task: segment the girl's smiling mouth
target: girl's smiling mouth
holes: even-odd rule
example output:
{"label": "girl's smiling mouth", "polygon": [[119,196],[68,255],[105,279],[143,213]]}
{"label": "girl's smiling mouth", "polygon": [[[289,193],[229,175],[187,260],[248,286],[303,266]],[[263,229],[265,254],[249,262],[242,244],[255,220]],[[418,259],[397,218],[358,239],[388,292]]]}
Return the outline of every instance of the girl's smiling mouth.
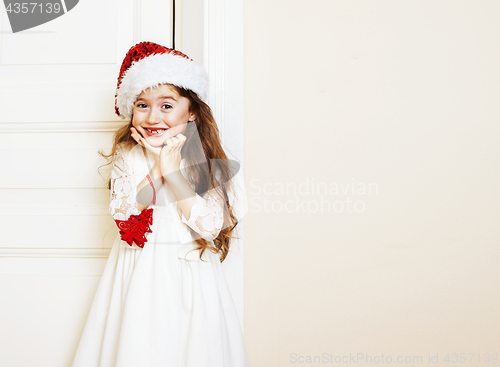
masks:
{"label": "girl's smiling mouth", "polygon": [[165,132],[169,130],[169,128],[144,128],[145,131],[148,136],[162,136]]}

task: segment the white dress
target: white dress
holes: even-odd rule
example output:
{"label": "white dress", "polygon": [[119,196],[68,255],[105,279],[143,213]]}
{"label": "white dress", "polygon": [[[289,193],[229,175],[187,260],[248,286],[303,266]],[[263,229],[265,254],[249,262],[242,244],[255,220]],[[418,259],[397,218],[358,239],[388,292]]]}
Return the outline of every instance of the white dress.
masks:
{"label": "white dress", "polygon": [[[187,225],[209,241],[217,236],[222,225],[222,208],[208,192],[202,196],[197,195],[189,220],[178,214],[174,196],[166,182],[157,193],[156,204],[148,206],[153,209],[153,223],[150,227],[152,232],[146,234],[147,241],[142,249],[134,243],[132,247],[118,235],[113,245],[93,301],[72,367],[248,367],[249,363],[239,320],[223,271],[219,256],[207,250],[203,253],[203,262],[199,258],[200,250],[190,251],[196,247]],[[146,176],[152,166],[152,157],[146,157],[139,145],[127,153],[119,147],[119,153],[113,164],[110,198],[110,212],[114,219],[127,220],[131,214],[137,215],[141,213],[137,208],[136,195],[137,184]],[[183,159],[180,172],[186,177]]]}

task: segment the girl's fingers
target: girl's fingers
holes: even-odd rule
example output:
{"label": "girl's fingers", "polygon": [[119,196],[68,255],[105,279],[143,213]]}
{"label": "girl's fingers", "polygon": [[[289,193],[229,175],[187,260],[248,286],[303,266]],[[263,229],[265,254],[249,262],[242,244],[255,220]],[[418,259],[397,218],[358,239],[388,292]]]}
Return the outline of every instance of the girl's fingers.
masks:
{"label": "girl's fingers", "polygon": [[178,138],[178,149],[180,150],[184,144],[186,140],[187,139],[183,136],[182,136]]}
{"label": "girl's fingers", "polygon": [[165,141],[165,145],[170,147],[174,147],[176,144],[175,140],[173,138],[169,138]]}
{"label": "girl's fingers", "polygon": [[181,150],[183,146],[186,141],[186,137],[183,135],[182,134],[179,138],[179,141],[178,146],[177,146],[179,151]]}
{"label": "girl's fingers", "polygon": [[142,145],[141,139],[143,138],[137,135],[133,135],[134,140],[138,143]]}
{"label": "girl's fingers", "polygon": [[132,136],[137,143],[142,145],[142,142],[140,140],[141,138],[136,135],[132,135]]}
{"label": "girl's fingers", "polygon": [[166,139],[165,143],[174,144],[172,145],[181,144],[181,145],[186,141],[186,137],[184,135],[180,134],[177,135],[170,138]]}
{"label": "girl's fingers", "polygon": [[172,145],[166,144],[162,147],[162,148],[161,152],[164,153],[169,153],[172,149]]}
{"label": "girl's fingers", "polygon": [[177,134],[177,135],[166,139],[162,148],[161,153],[162,154],[169,154],[173,152],[180,152],[182,147],[184,144],[187,138],[182,134]]}
{"label": "girl's fingers", "polygon": [[141,140],[142,136],[138,133],[136,129],[132,127],[130,130],[131,130],[131,135],[134,140],[138,143],[142,145]]}
{"label": "girl's fingers", "polygon": [[180,139],[176,139],[176,140],[173,145],[173,150],[177,151],[181,151],[179,150],[181,149],[183,144],[181,140]]}

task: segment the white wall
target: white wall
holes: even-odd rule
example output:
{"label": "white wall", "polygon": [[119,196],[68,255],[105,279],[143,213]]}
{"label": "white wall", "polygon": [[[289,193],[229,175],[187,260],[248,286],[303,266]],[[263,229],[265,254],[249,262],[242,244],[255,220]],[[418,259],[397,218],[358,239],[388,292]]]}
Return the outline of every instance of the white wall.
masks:
{"label": "white wall", "polygon": [[[245,225],[245,335],[253,367],[308,365],[306,356],[329,356],[370,355],[373,361],[364,365],[382,365],[381,355],[406,365],[448,366],[454,362],[452,353],[465,353],[469,365],[482,365],[491,353],[499,353],[500,335],[499,205],[500,69],[500,2],[491,0],[417,1],[384,0],[245,1],[245,173],[250,203]],[[311,192],[322,183],[330,190],[324,194]],[[335,185],[350,185],[346,193],[335,193]],[[336,362],[323,359],[315,365],[332,365]],[[323,202],[337,205],[316,209]],[[302,184],[302,192],[292,192]]]}

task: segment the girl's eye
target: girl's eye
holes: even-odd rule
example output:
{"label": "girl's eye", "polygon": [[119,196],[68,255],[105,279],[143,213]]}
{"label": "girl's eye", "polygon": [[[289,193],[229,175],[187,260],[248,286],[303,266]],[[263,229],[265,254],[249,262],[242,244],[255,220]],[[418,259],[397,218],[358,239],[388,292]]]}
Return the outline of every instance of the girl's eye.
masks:
{"label": "girl's eye", "polygon": [[[139,108],[145,108],[148,106],[144,103],[138,103],[136,106]],[[173,107],[167,104],[164,104],[163,107],[166,107],[164,108],[169,109]]]}

